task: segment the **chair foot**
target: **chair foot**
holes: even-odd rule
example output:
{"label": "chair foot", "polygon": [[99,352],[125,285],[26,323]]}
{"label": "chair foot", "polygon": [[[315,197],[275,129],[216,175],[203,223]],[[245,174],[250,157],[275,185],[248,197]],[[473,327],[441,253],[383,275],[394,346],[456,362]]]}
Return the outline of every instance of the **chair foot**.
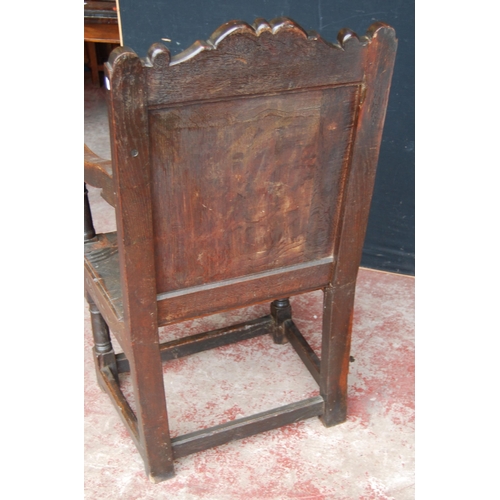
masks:
{"label": "chair foot", "polygon": [[163,473],[159,474],[154,474],[154,475],[150,473],[148,475],[150,482],[156,484],[172,478],[176,475],[175,474],[173,467],[172,468],[172,469]]}
{"label": "chair foot", "polygon": [[271,332],[274,343],[279,344],[286,344],[289,340],[286,334],[285,322],[291,319],[292,315],[291,306],[288,298],[275,300],[271,304],[271,315],[273,319],[273,325]]}
{"label": "chair foot", "polygon": [[330,411],[327,411],[319,417],[324,426],[328,428],[337,425],[344,423],[347,419],[347,415],[346,408],[334,408]]}

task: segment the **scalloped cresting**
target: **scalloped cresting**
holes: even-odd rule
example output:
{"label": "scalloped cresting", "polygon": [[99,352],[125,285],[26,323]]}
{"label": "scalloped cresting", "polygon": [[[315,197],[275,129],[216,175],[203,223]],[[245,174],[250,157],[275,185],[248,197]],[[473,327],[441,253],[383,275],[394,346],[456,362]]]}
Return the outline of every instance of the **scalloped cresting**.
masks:
{"label": "scalloped cresting", "polygon": [[[191,60],[202,52],[216,50],[224,39],[232,35],[245,33],[258,37],[264,33],[269,32],[275,35],[285,32],[292,32],[304,39],[325,44],[335,50],[345,50],[354,41],[363,46],[368,45],[381,29],[386,29],[394,32],[393,28],[383,22],[378,21],[371,24],[368,28],[365,35],[360,37],[353,31],[347,28],[341,29],[337,36],[338,43],[332,43],[325,40],[315,31],[306,31],[297,23],[290,18],[280,17],[267,22],[264,18],[257,18],[252,25],[240,20],[230,21],[222,25],[205,41],[199,40],[180,53],[172,57],[168,48],[163,44],[158,42],[153,44],[148,51],[148,56],[142,59],[144,66],[152,66],[160,60],[165,64],[172,66]],[[123,47],[124,51],[136,53],[130,49]]]}

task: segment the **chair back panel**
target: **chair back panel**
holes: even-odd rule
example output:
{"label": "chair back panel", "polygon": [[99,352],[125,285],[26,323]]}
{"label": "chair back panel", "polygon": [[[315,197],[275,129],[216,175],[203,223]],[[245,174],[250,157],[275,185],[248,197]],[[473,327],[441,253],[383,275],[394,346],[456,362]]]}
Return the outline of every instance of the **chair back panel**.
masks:
{"label": "chair back panel", "polygon": [[333,255],[334,234],[341,204],[343,182],[349,162],[349,152],[360,94],[360,85],[354,84],[313,90],[287,91],[272,95],[232,98],[152,110],[149,114],[153,220],[158,293],[214,282],[321,259]]}

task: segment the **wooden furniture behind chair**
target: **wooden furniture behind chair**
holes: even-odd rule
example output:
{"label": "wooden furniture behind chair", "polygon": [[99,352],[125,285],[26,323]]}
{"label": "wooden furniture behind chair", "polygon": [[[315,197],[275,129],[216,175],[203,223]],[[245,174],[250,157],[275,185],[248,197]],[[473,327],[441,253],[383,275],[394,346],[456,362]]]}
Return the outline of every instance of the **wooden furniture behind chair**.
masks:
{"label": "wooden furniture behind chair", "polygon": [[99,85],[99,72],[104,70],[104,65],[99,60],[97,45],[104,47],[108,50],[107,55],[112,51],[111,50],[120,44],[120,33],[117,12],[116,1],[112,0],[105,0],[101,1],[89,1],[84,3],[84,39],[86,56],[91,73],[91,80],[94,85]]}
{"label": "wooden furniture behind chair", "polygon": [[[347,380],[354,292],[366,228],[396,48],[395,31],[383,23],[374,23],[361,39],[348,29],[340,31],[337,45],[327,43],[314,33],[307,33],[290,19],[280,18],[269,23],[259,18],[252,26],[235,20],[220,27],[207,42],[199,42],[173,59],[165,46],[155,43],[144,60],[125,47],[114,50],[107,65],[112,162],[99,159],[86,148],[85,181],[103,189],[102,195],[116,209],[117,233],[96,235],[85,193],[85,286],[92,316],[98,383],[108,392],[143,457],[148,475],[157,482],[173,475],[173,460],[210,447],[317,415],[327,427],[346,419]],[[320,396],[179,437],[170,439],[161,362],[267,333],[278,343],[290,342],[319,385]],[[265,301],[271,302],[270,315],[254,321],[160,345],[157,327]],[[319,358],[307,343],[291,318],[290,296],[318,289],[324,290],[323,339]],[[130,372],[137,409],[134,413],[120,389],[119,373]],[[125,352],[115,356],[107,327],[111,329]]]}

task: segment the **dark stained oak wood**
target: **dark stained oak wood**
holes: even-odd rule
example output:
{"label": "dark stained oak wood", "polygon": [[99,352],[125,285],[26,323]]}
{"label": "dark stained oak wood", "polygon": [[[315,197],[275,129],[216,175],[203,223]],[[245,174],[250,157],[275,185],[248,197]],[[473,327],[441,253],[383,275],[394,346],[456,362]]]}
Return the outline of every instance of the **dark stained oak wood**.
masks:
{"label": "dark stained oak wood", "polygon": [[130,405],[124,396],[116,379],[116,378],[108,366],[100,371],[101,383],[107,388],[107,392],[110,394],[112,402],[133,438],[142,455],[144,452],[139,434],[137,418]]}
{"label": "dark stained oak wood", "polygon": [[356,280],[361,258],[369,211],[375,178],[376,169],[396,50],[397,43],[393,29],[381,23],[374,23],[367,32],[370,40],[364,53],[365,87],[362,104],[359,109],[351,157],[351,166],[346,182],[347,188],[342,215],[341,238],[336,242],[335,253],[338,259],[331,285],[325,289],[321,376],[321,393],[325,400],[325,412],[321,419],[328,426],[345,421],[347,409],[347,382],[351,336],[351,330]]}
{"label": "dark stained oak wood", "polygon": [[[166,361],[179,358],[207,350],[246,340],[268,333],[272,326],[271,316],[266,316],[245,323],[198,334],[167,342],[160,345],[160,352],[162,361]],[[123,353],[117,356],[118,373],[125,373],[131,370],[127,358]]]}
{"label": "dark stained oak wood", "polygon": [[275,300],[271,303],[271,316],[273,320],[272,336],[275,344],[283,344],[288,342],[288,337],[286,334],[286,322],[291,321],[292,311],[289,299],[287,298]]}
{"label": "dark stained oak wood", "polygon": [[300,265],[285,267],[276,270],[253,274],[242,277],[179,290],[158,295],[158,308],[159,324],[164,325],[196,317],[233,309],[257,303],[267,302],[277,297],[288,296],[321,288],[330,282],[332,274],[332,257],[327,258]]}
{"label": "dark stained oak wood", "polygon": [[[142,455],[149,478],[156,483],[173,476],[173,460],[201,450],[316,415],[327,427],[344,421],[347,413],[347,383],[355,287],[369,211],[397,43],[393,29],[383,23],[374,23],[361,38],[348,29],[339,32],[337,43],[330,43],[283,17],[269,22],[258,18],[253,25],[234,20],[220,27],[208,41],[199,41],[174,58],[163,44],[153,44],[143,60],[125,46],[113,50],[105,69],[109,81],[108,100],[112,161],[103,160],[85,148],[85,181],[102,189],[102,197],[116,208],[117,232],[94,235],[90,211],[85,197],[85,288],[94,317],[95,357],[98,382],[109,394]],[[170,438],[163,381],[162,362],[251,338],[268,332],[277,344],[289,343],[318,384],[320,396],[176,438]],[[157,327],[264,302],[271,302],[270,315],[249,322],[160,344]],[[321,357],[315,354],[293,321],[289,297],[320,288],[324,293]],[[118,373],[130,372],[137,410],[134,414],[120,390]],[[116,356],[108,339],[108,326],[124,351]]]}
{"label": "dark stained oak wood", "polygon": [[108,104],[113,168],[114,191],[116,195],[115,209],[122,216],[117,216],[117,237],[121,285],[123,297],[124,331],[124,342],[131,347],[127,354],[131,370],[131,377],[137,409],[137,416],[140,439],[144,450],[146,471],[153,482],[163,480],[173,475],[173,459],[167,415],[158,333],[151,197],[148,123],[144,89],[147,82],[139,58],[128,50],[118,48],[111,54],[111,68],[108,72],[110,87]]}
{"label": "dark stained oak wood", "polygon": [[319,416],[323,413],[324,400],[320,397],[314,397],[271,410],[225,423],[220,425],[178,437],[172,440],[175,458],[180,458],[199,451],[270,430],[314,416]]}
{"label": "dark stained oak wood", "polygon": [[88,242],[93,240],[96,236],[95,228],[94,227],[90,207],[88,197],[88,191],[85,182],[84,185],[84,242]]}
{"label": "dark stained oak wood", "polygon": [[148,51],[151,77],[148,95],[148,105],[158,107],[173,103],[251,95],[278,93],[284,91],[361,82],[363,78],[362,58],[364,53],[363,44],[369,41],[364,39],[358,44],[344,44],[345,36],[341,36],[338,44],[327,43],[316,33],[307,33],[293,21],[283,18],[279,18],[268,23],[264,20],[256,20],[253,26],[240,21],[232,21],[222,26],[205,42],[199,42],[171,59],[167,48],[157,43]]}
{"label": "dark stained oak wood", "polygon": [[106,323],[111,329],[126,352],[128,352],[128,345],[123,339],[124,324],[123,319],[123,306],[116,237],[116,233],[97,234],[96,239],[85,244],[84,253],[85,257],[84,276],[85,289],[97,306]]}
{"label": "dark stained oak wood", "polygon": [[98,372],[105,368],[108,368],[117,382],[118,379],[118,372],[115,353],[112,345],[108,326],[96,305],[90,296],[87,296],[91,318],[92,329],[94,342],[94,354],[95,364]]}
{"label": "dark stained oak wood", "polygon": [[[346,161],[360,90],[360,85],[296,93],[290,91],[280,95],[183,106],[150,112],[151,149],[153,180],[153,212],[158,292],[165,292],[312,261],[331,256],[336,227],[334,221],[336,202],[341,195],[341,179],[347,167]],[[203,146],[207,144],[225,144],[225,148],[213,148],[208,156]],[[197,264],[189,267],[183,265],[186,260]]]}
{"label": "dark stained oak wood", "polygon": [[284,323],[285,331],[286,336],[305,365],[317,383],[320,383],[320,361],[316,354],[310,346],[297,327],[291,318]]}

